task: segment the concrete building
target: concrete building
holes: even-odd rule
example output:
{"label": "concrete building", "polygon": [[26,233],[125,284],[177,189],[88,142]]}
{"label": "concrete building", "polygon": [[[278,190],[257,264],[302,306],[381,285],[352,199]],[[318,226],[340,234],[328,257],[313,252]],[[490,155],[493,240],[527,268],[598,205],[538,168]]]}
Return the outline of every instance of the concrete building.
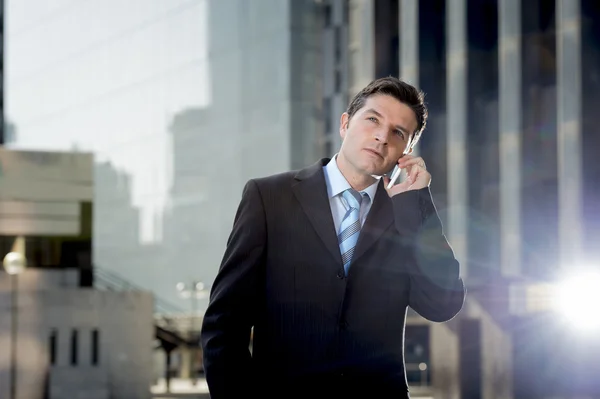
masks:
{"label": "concrete building", "polygon": [[152,355],[154,341],[153,296],[149,291],[102,291],[93,288],[91,261],[91,205],[93,189],[93,157],[86,153],[72,153],[13,151],[0,148],[0,258],[15,250],[26,256],[28,267],[21,273],[13,276],[0,271],[0,397],[20,399],[50,398],[139,399],[149,398],[153,370]]}
{"label": "concrete building", "polygon": [[322,86],[321,91],[322,101],[321,105],[322,113],[319,144],[322,149],[322,156],[331,157],[337,150],[342,141],[339,135],[339,123],[341,114],[345,111],[349,102],[349,85],[350,81],[349,68],[349,59],[350,53],[349,49],[350,5],[347,0],[330,0],[320,2],[320,13],[321,40]]}
{"label": "concrete building", "polygon": [[[4,97],[3,94],[0,98],[0,122],[1,120],[0,129],[0,145],[5,142],[5,137],[9,135],[4,131],[6,130],[5,126],[6,124],[4,116]],[[4,1],[2,0],[0,2],[0,42],[4,44],[4,28],[5,24]],[[4,62],[0,66],[0,82],[1,92],[3,92],[4,86]],[[0,50],[0,59],[4,60],[4,45]]]}
{"label": "concrete building", "polygon": [[[6,5],[7,28],[6,35],[6,116],[15,126],[15,133],[6,144],[9,148],[69,151],[74,148],[95,153],[93,264],[146,288],[184,309],[191,310],[189,300],[180,297],[176,287],[178,282],[204,281],[209,287],[219,264],[243,185],[247,179],[309,164],[322,155],[320,103],[322,81],[319,6],[314,0],[172,0],[164,2],[101,0],[65,3],[36,0],[23,1],[7,0]],[[133,223],[129,226],[114,222],[118,214]],[[129,200],[121,197],[125,183],[130,189]],[[204,299],[199,305],[199,312],[207,305]]]}
{"label": "concrete building", "polygon": [[[38,270],[33,268],[19,275],[19,292],[17,298],[18,319],[16,351],[17,369],[17,399],[45,398],[60,399],[83,398],[98,399],[121,398],[149,398],[153,367],[152,358],[153,336],[153,302],[151,293],[126,291],[122,292],[103,291],[80,287],[77,270]],[[10,361],[8,349],[11,345],[10,328],[11,301],[9,276],[2,272],[0,279],[0,296],[2,300],[0,334],[3,350],[0,356],[1,397],[9,398],[10,381],[9,376]]]}
{"label": "concrete building", "polygon": [[[600,8],[598,2],[585,0],[349,0],[350,96],[372,79],[388,75],[398,75],[425,90],[431,117],[418,149],[433,174],[432,189],[449,238],[460,262],[469,291],[468,300],[461,316],[444,326],[429,324],[429,361],[435,398],[557,398],[599,394],[600,388],[593,376],[600,368],[590,355],[582,356],[584,344],[598,357],[598,341],[568,334],[565,322],[549,311],[549,291],[544,287],[584,264],[598,264],[598,227],[597,208],[600,196],[596,183],[600,174],[600,164],[593,152],[600,142],[593,126],[598,124],[598,96]],[[426,330],[407,331],[407,335],[424,335]],[[409,323],[427,325],[415,315]],[[557,333],[569,337],[557,342]]]}

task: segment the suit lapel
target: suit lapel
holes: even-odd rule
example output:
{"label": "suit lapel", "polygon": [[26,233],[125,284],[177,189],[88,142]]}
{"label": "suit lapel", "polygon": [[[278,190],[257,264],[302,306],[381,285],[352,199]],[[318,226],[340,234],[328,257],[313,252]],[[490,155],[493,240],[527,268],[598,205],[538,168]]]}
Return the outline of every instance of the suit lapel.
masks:
{"label": "suit lapel", "polygon": [[295,178],[296,180],[292,187],[293,192],[318,235],[339,265],[341,265],[342,261],[329,200],[327,193],[325,178],[322,167],[330,160],[326,159],[322,160],[306,169],[299,171]]}
{"label": "suit lapel", "polygon": [[[323,168],[330,159],[323,159],[315,164],[297,173],[292,189],[302,208],[316,232],[338,264],[342,265],[342,260],[330,206]],[[394,221],[392,203],[381,180],[377,187],[377,193],[359,237],[353,257],[353,262],[369,250]]]}
{"label": "suit lapel", "polygon": [[360,234],[353,256],[353,262],[361,256],[375,243],[394,221],[394,217],[391,199],[383,186],[383,179],[378,184],[374,202],[372,205]]}

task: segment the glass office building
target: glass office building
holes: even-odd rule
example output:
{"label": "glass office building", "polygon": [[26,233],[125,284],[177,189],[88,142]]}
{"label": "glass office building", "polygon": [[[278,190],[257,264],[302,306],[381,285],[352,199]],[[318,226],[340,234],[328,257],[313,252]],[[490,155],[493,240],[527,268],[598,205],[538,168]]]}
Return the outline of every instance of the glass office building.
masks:
{"label": "glass office building", "polygon": [[600,166],[592,152],[599,140],[591,127],[597,122],[599,55],[599,3],[587,0],[530,0],[378,0],[370,2],[373,15],[371,28],[361,21],[363,31],[371,31],[372,76],[400,75],[425,90],[431,120],[418,150],[426,157],[435,177],[434,192],[440,208],[446,210],[445,221],[456,248],[466,263],[469,278],[482,281],[495,275],[544,277],[561,270],[565,259],[579,255],[597,260],[598,221],[582,215],[592,213],[599,197],[591,182],[598,177]]}
{"label": "glass office building", "polygon": [[[397,74],[424,89],[431,116],[418,148],[433,176],[431,188],[448,237],[460,262],[469,292],[468,301],[450,336],[456,336],[460,349],[460,397],[464,398],[495,397],[535,398],[598,394],[600,388],[596,382],[598,347],[580,337],[557,347],[557,334],[565,328],[548,322],[549,314],[537,317],[526,302],[515,296],[509,287],[551,281],[584,265],[598,265],[600,221],[598,217],[600,164],[595,154],[600,142],[596,129],[600,104],[600,2],[589,0],[351,0],[351,86],[355,90],[371,78]],[[432,381],[443,378],[434,359]],[[522,324],[514,318],[509,303],[524,317]]]}
{"label": "glass office building", "polygon": [[178,282],[202,281],[209,286],[217,271],[244,183],[250,178],[300,167],[315,162],[322,153],[323,144],[318,133],[322,118],[319,112],[321,75],[320,5],[313,1],[279,0],[186,0],[80,1],[10,0],[6,2],[5,49],[5,117],[12,133],[6,137],[7,148],[93,152],[95,157],[93,265],[152,292],[185,310],[192,306],[175,290]]}

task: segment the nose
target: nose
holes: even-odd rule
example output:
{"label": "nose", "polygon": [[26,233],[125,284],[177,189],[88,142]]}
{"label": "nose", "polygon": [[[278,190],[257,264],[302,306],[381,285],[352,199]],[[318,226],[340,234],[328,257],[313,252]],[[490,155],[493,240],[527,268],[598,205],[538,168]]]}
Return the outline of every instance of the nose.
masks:
{"label": "nose", "polygon": [[379,142],[384,145],[388,144],[389,137],[389,133],[387,129],[377,129],[375,132],[375,140]]}

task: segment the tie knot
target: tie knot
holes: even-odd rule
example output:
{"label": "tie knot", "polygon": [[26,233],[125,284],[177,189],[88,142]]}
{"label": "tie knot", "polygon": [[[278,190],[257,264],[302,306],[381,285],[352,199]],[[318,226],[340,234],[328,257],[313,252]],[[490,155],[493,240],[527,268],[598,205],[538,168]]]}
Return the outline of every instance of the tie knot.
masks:
{"label": "tie knot", "polygon": [[355,190],[350,188],[343,192],[343,196],[344,198],[347,202],[350,208],[356,209],[360,209],[361,199],[362,201],[362,195]]}

